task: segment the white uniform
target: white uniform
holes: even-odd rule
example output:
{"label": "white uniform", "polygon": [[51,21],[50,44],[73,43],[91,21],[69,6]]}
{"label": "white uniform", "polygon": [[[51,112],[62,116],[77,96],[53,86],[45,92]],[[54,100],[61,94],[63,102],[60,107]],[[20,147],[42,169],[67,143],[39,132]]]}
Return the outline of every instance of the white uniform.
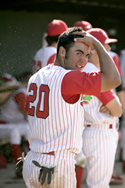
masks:
{"label": "white uniform", "polygon": [[[124,49],[120,51],[119,58],[121,71],[122,79],[122,84],[124,91],[124,100],[125,98],[125,49]],[[124,113],[121,123],[121,133],[122,133],[121,137],[121,141],[120,144],[121,142],[122,154],[122,158],[124,162],[125,160],[125,113]]]}
{"label": "white uniform", "polygon": [[122,79],[122,84],[124,91],[125,89],[125,49],[120,51],[119,59],[121,71]]}
{"label": "white uniform", "polygon": [[[85,117],[84,120],[85,128],[83,132],[83,153],[84,153],[86,157],[87,175],[87,184],[89,188],[99,188],[103,187],[104,188],[108,188],[109,184],[113,171],[116,150],[118,142],[118,134],[117,127],[118,119],[117,117],[113,117],[108,114],[99,112],[100,106],[101,108],[102,103],[96,96],[92,96],[92,98],[89,102],[88,104],[84,104],[84,113]],[[82,71],[88,72],[99,71],[99,69],[89,62]]]}
{"label": "white uniform", "polygon": [[33,73],[37,72],[39,70],[49,64],[53,63],[56,55],[57,49],[55,47],[51,46],[48,46],[44,47],[38,50],[35,55],[33,63]]}
{"label": "white uniform", "polygon": [[[61,86],[62,80],[65,74],[70,71],[58,66],[48,65],[39,71],[31,77],[28,84],[29,106],[28,112],[29,116],[30,134],[29,138],[31,151],[27,155],[23,168],[23,177],[27,187],[30,188],[38,187],[39,183],[38,180],[39,172],[39,168],[32,163],[32,159],[38,161],[40,165],[51,167],[56,166],[56,171],[54,174],[54,178],[52,182],[50,187],[55,188],[63,188],[61,187],[70,188],[74,188],[76,187],[74,159],[75,154],[79,153],[81,149],[82,145],[82,135],[84,120],[84,113],[83,108],[80,104],[80,100],[73,104],[66,103],[62,97],[61,92]],[[41,153],[48,153],[54,151],[54,156]]]}
{"label": "white uniform", "polygon": [[[0,124],[0,140],[4,140],[6,139],[10,140],[11,144],[20,144],[21,140],[21,136],[24,136],[25,139],[28,140],[29,132],[29,127],[28,122],[29,121],[25,120],[24,115],[21,110],[23,110],[20,108],[23,108],[24,104],[25,101],[22,100],[21,95],[27,96],[27,90],[25,87],[21,87],[11,94],[11,95],[8,99],[3,105],[1,109],[0,118],[1,123]],[[7,124],[2,124],[2,122],[4,122]],[[21,102],[19,102],[15,101],[17,100]]]}

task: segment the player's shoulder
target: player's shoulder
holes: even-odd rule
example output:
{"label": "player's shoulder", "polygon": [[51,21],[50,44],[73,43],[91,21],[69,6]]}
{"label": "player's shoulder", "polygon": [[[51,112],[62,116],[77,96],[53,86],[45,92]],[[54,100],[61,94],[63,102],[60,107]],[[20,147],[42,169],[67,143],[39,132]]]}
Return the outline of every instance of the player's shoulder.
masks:
{"label": "player's shoulder", "polygon": [[90,73],[93,72],[99,72],[100,70],[93,64],[91,63],[89,61],[83,69],[82,72]]}
{"label": "player's shoulder", "polygon": [[109,51],[109,55],[110,53],[111,57],[117,56],[119,55],[115,52],[111,51]]}
{"label": "player's shoulder", "polygon": [[27,92],[27,88],[25,87],[19,87],[14,93],[14,95],[21,93],[22,93],[26,94]]}
{"label": "player's shoulder", "polygon": [[42,58],[45,57],[52,56],[50,55],[56,54],[57,50],[55,47],[51,46],[45,46],[47,47],[43,47],[37,51],[34,57],[34,59],[40,59],[42,56]]}

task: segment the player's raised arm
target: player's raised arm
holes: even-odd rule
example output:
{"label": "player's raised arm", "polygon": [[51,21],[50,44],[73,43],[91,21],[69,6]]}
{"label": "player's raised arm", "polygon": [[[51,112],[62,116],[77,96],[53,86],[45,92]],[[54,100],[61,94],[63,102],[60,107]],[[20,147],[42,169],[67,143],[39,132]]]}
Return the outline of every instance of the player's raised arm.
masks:
{"label": "player's raised arm", "polygon": [[[94,37],[88,33],[85,32],[85,31],[78,33],[83,36],[85,37],[81,38],[76,38],[75,41],[78,42],[82,42],[86,44],[95,48],[97,52],[99,59],[100,63],[101,79],[101,92],[112,89],[116,87],[121,84],[121,79],[117,69],[112,59],[109,54],[105,49],[101,43]],[[75,34],[78,34],[76,31]]]}

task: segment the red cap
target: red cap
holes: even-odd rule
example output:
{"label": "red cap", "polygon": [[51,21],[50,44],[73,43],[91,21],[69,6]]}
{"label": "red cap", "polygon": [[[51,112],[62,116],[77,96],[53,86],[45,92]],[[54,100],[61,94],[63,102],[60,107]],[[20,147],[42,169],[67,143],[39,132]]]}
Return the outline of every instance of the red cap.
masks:
{"label": "red cap", "polygon": [[102,44],[106,44],[115,42],[119,41],[117,39],[109,38],[107,33],[102,29],[98,28],[93,28],[87,31],[87,32],[92,35],[99,40]]}
{"label": "red cap", "polygon": [[86,31],[92,28],[92,26],[89,22],[85,21],[78,21],[76,22],[75,22],[73,26],[80,27],[82,27],[83,30]]}
{"label": "red cap", "polygon": [[54,20],[48,24],[47,28],[47,32],[48,36],[54,36],[59,35],[68,29],[68,27],[66,23],[64,21],[60,20]]}

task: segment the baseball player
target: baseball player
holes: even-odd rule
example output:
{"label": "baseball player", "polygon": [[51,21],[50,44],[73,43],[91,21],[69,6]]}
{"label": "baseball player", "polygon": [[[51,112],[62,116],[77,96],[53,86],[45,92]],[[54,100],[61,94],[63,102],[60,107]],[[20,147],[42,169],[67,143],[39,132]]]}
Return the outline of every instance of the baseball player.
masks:
{"label": "baseball player", "polygon": [[[98,40],[81,29],[74,27],[69,29],[60,35],[57,48],[57,54],[54,65],[49,65],[41,69],[31,77],[28,83],[28,100],[27,107],[30,130],[29,143],[30,141],[30,150],[27,155],[23,165],[23,178],[28,188],[48,186],[55,188],[62,188],[60,187],[71,188],[76,187],[76,182],[74,160],[75,154],[77,154],[81,151],[82,143],[82,135],[84,120],[84,112],[81,100],[81,93],[87,94],[100,95],[100,92],[111,89],[120,84],[120,76],[115,67],[112,59]],[[81,72],[88,60],[90,53],[90,45],[93,45],[96,49],[100,59],[101,71],[97,73],[95,72],[88,74]]]}
{"label": "baseball player", "polygon": [[[2,105],[1,109],[0,118],[0,140],[10,140],[11,146],[12,151],[15,162],[17,162],[17,159],[20,157],[21,153],[20,145],[21,143],[21,139],[22,135],[25,139],[26,145],[29,148],[28,138],[29,134],[29,127],[28,122],[26,119],[26,114],[25,107],[27,95],[27,91],[26,87],[20,87],[14,91],[9,97],[6,102]],[[3,74],[2,76],[3,80],[5,86],[9,86],[16,85],[20,86],[21,82],[20,84],[12,75],[7,74]]]}
{"label": "baseball player", "polygon": [[35,55],[33,63],[33,73],[37,72],[40,69],[45,66],[49,64],[52,64],[54,61],[56,54],[57,48],[56,50],[57,46],[57,43],[59,35],[63,32],[67,30],[67,25],[64,21],[56,19],[53,20],[53,21],[48,24],[47,29],[47,33],[46,40],[48,44],[48,45],[38,50]]}
{"label": "baseball player", "polygon": [[[120,103],[118,99],[112,91],[106,91],[108,92],[104,92],[98,97],[91,95],[91,100],[87,103],[89,104],[84,104],[84,110],[85,116],[84,120],[85,128],[83,132],[83,153],[84,153],[86,157],[87,177],[87,185],[92,188],[101,187],[107,188],[108,187],[112,176],[115,158],[116,150],[118,142],[118,127],[119,121],[118,116],[119,118],[122,114],[122,108]],[[91,72],[95,71],[99,71],[93,64],[89,63],[88,63],[83,70],[83,71],[91,73]],[[108,113],[102,113],[104,108],[105,111],[103,104],[104,105],[109,109]]]}
{"label": "baseball player", "polygon": [[80,20],[82,21],[77,21],[72,25],[75,27],[82,27],[83,30],[86,31],[92,28],[91,22],[90,24],[88,21]]}
{"label": "baseball player", "polygon": [[[121,85],[120,85],[114,89],[114,93],[115,91],[118,96],[122,105],[123,111],[125,114],[125,102],[124,98],[123,83],[123,78],[122,81]],[[110,50],[109,53],[113,59],[118,70],[121,77],[122,77],[122,75],[120,67],[119,58],[118,54]]]}
{"label": "baseball player", "polygon": [[[120,102],[116,96],[114,95],[112,91],[109,91],[102,93],[99,97],[95,96],[91,96],[91,98],[88,104],[84,104],[85,120],[85,128],[83,132],[83,151],[86,157],[87,175],[87,183],[88,187],[109,187],[109,184],[112,176],[115,158],[116,150],[118,142],[118,127],[119,121],[118,116],[119,118],[122,114],[122,107]],[[99,67],[99,61],[98,57],[94,48],[92,48],[91,51],[91,55],[89,60],[93,63],[88,63],[83,70],[83,71],[91,73],[91,72],[100,70],[97,67]],[[98,28],[94,28],[96,29],[91,29],[87,32],[91,34],[100,40],[100,43],[103,36],[103,30]],[[107,38],[110,42],[114,40],[115,39],[111,39]],[[102,42],[106,43],[106,37],[104,41]],[[96,67],[92,65],[95,63]],[[108,108],[104,108],[104,104],[106,107]],[[120,184],[122,180],[119,180]],[[107,47],[108,45],[109,44],[105,45]],[[102,112],[106,112],[107,113],[102,113]],[[109,161],[109,157],[110,155],[110,159]],[[108,52],[107,48],[106,49]]]}
{"label": "baseball player", "polygon": [[[122,134],[121,137],[121,141],[120,145],[121,147],[121,151],[123,163],[123,172],[125,172],[125,112],[124,112],[121,122],[121,129],[120,129]],[[121,71],[122,78],[122,82],[124,94],[124,100],[125,98],[125,49],[124,49],[120,51],[119,55],[119,59]]]}

